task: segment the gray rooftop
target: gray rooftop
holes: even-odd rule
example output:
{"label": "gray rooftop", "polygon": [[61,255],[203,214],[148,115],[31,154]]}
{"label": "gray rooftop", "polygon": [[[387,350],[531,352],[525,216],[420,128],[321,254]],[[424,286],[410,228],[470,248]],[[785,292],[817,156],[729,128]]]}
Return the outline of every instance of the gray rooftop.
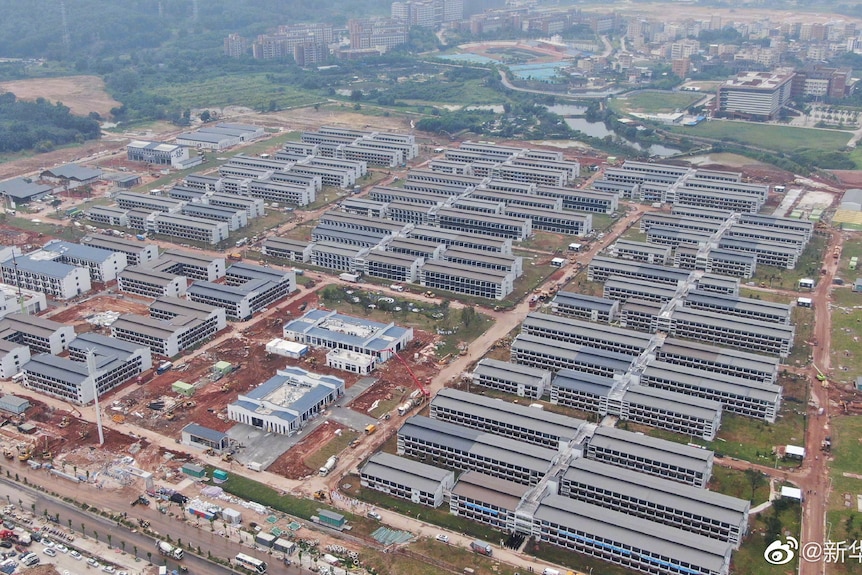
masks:
{"label": "gray rooftop", "polygon": [[65,257],[73,258],[79,260],[96,263],[103,263],[115,256],[115,251],[87,245],[83,245],[60,240],[52,240],[43,245],[43,250],[57,253]]}
{"label": "gray rooftop", "polygon": [[555,304],[562,306],[570,306],[578,308],[595,310],[605,312],[609,312],[617,302],[614,300],[595,296],[591,296],[573,292],[559,291],[555,296],[551,302],[552,306]]}
{"label": "gray rooftop", "polygon": [[516,509],[522,498],[529,490],[529,486],[510,481],[497,477],[483,474],[469,469],[461,475],[452,491],[453,494],[473,500],[494,505],[500,508],[512,511]]}
{"label": "gray rooftop", "polygon": [[737,396],[748,398],[755,401],[774,403],[780,399],[782,387],[748,379],[720,374],[708,371],[661,361],[651,361],[644,371],[642,378],[668,380],[692,388],[703,388],[723,395],[730,398]]}
{"label": "gray rooftop", "polygon": [[490,358],[484,358],[478,362],[473,371],[474,375],[483,375],[525,385],[534,386],[538,385],[543,378],[550,373],[547,371],[532,367],[502,361]]}
{"label": "gray rooftop", "polygon": [[42,172],[42,177],[50,177],[61,178],[71,180],[83,181],[100,178],[102,175],[102,171],[81,166],[77,164],[67,164],[51,168]]}
{"label": "gray rooftop", "polygon": [[608,345],[621,344],[634,348],[636,350],[624,352],[628,355],[647,348],[652,338],[650,334],[604,324],[589,322],[571,318],[537,312],[532,312],[527,315],[522,323],[522,331],[527,331],[531,328],[555,330],[559,334],[554,337],[564,340],[575,340],[584,337],[606,341]]}
{"label": "gray rooftop", "polygon": [[360,474],[375,477],[379,477],[396,484],[418,489],[427,493],[433,493],[439,489],[440,485],[452,472],[407,458],[383,452],[377,452],[362,466]]}
{"label": "gray rooftop", "polygon": [[633,360],[631,356],[616,352],[554,339],[526,334],[519,334],[512,343],[511,347],[544,354],[555,354],[555,357],[561,357],[576,363],[595,366],[621,373],[627,372]]}
{"label": "gray rooftop", "polygon": [[680,413],[690,417],[705,420],[709,422],[719,419],[722,409],[721,403],[700,397],[651,387],[638,385],[629,387],[624,394],[623,401],[632,404],[646,406],[654,409],[656,413],[665,412]]}
{"label": "gray rooftop", "polygon": [[[713,573],[726,573],[733,545],[689,532],[590,504],[555,495],[548,495],[542,501],[535,513],[535,518],[575,529],[582,532],[600,537],[603,545],[616,547],[621,544],[625,549],[644,550],[663,556],[662,565],[668,560],[706,570]],[[632,553],[648,562],[659,561]]]}
{"label": "gray rooftop", "polygon": [[665,462],[683,468],[687,468],[706,473],[713,460],[713,452],[711,451],[620,429],[607,427],[598,427],[589,441],[590,445],[605,447],[621,452],[641,456],[647,459]]}
{"label": "gray rooftop", "polygon": [[497,399],[449,388],[445,388],[440,390],[431,402],[432,406],[463,413],[468,413],[485,421],[498,421],[504,423],[510,428],[521,428],[558,438],[563,442],[572,440],[585,422],[579,419]]}
{"label": "gray rooftop", "polygon": [[505,280],[511,273],[510,271],[474,266],[447,261],[435,260],[427,260],[421,267],[422,272],[432,273],[460,278],[465,278],[492,283],[499,283]]}

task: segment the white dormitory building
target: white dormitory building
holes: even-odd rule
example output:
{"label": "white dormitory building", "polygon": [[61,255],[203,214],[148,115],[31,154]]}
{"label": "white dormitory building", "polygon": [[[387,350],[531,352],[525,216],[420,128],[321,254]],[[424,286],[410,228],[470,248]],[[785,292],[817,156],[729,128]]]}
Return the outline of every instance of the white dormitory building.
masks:
{"label": "white dormitory building", "polygon": [[18,255],[12,259],[11,255],[0,263],[0,271],[3,283],[18,286],[24,289],[41,292],[56,299],[65,300],[79,296],[90,291],[92,287],[90,274],[88,269],[55,261],[60,254],[40,250],[26,255]]}
{"label": "white dormitory building", "polygon": [[164,296],[181,298],[185,297],[188,284],[188,278],[138,266],[130,266],[118,275],[118,291],[133,294],[149,298],[156,298]]}
{"label": "white dormitory building", "polygon": [[225,309],[183,299],[171,297],[161,297],[150,304],[150,316],[141,316],[134,314],[122,314],[111,326],[112,337],[146,346],[155,354],[168,358],[175,357],[185,350],[199,345],[226,327]]}
{"label": "white dormitory building", "polygon": [[[45,353],[33,356],[23,367],[25,387],[77,404],[86,404],[95,399],[97,392],[99,396],[152,368],[151,350],[147,347],[92,333],[87,333],[79,336],[69,344],[70,356],[65,358]],[[94,355],[95,373],[90,373],[87,362],[87,354],[92,351]]]}
{"label": "white dormitory building", "polygon": [[201,164],[202,158],[197,155],[189,153],[190,148],[186,146],[170,144],[159,142],[135,140],[126,145],[128,161],[170,166],[175,169],[182,170]]}
{"label": "white dormitory building", "polygon": [[277,374],[248,393],[241,393],[235,402],[228,405],[228,419],[273,433],[284,435],[293,435],[301,430],[331,404],[344,394],[345,386],[344,381],[334,376],[312,373],[297,367],[288,367],[278,370]]}
{"label": "white dormitory building", "polygon": [[107,250],[124,253],[126,256],[128,266],[136,266],[145,264],[158,258],[159,252],[157,244],[147,243],[137,240],[126,239],[104,234],[94,234],[83,237],[80,243],[84,245]]}
{"label": "white dormitory building", "polygon": [[286,297],[296,289],[295,271],[279,271],[271,268],[241,263],[237,263],[227,269],[225,284],[203,281],[196,281],[187,290],[189,300],[224,308],[229,319],[245,320],[275,302]]}
{"label": "white dormitory building", "polygon": [[[43,245],[42,252],[46,254],[54,254],[53,261],[75,266],[89,270],[90,278],[92,283],[105,283],[115,280],[117,276],[127,265],[127,258],[125,253],[58,240],[53,240]],[[38,252],[34,252],[33,257],[41,257]]]}
{"label": "white dormitory building", "polygon": [[370,457],[360,470],[360,481],[362,486],[423,505],[436,508],[444,502],[444,492],[448,493],[455,486],[455,476],[453,471],[446,470],[387,453],[379,452]]}

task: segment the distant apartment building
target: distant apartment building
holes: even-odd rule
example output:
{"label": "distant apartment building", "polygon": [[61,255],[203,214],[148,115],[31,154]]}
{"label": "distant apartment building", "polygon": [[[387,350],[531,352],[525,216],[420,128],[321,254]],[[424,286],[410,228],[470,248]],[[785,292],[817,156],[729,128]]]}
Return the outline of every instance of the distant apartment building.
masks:
{"label": "distant apartment building", "polygon": [[225,56],[235,58],[241,57],[247,54],[249,46],[248,40],[244,37],[237,34],[230,34],[224,39],[223,48]]}
{"label": "distant apartment building", "polygon": [[408,25],[405,21],[380,18],[372,19],[353,19],[348,22],[348,27],[351,49],[364,49],[375,48],[388,51],[397,46],[407,42],[408,34]]}
{"label": "distant apartment building", "polygon": [[719,86],[714,109],[716,114],[720,116],[758,120],[773,120],[777,118],[782,108],[790,102],[794,73],[754,72],[745,72]]}

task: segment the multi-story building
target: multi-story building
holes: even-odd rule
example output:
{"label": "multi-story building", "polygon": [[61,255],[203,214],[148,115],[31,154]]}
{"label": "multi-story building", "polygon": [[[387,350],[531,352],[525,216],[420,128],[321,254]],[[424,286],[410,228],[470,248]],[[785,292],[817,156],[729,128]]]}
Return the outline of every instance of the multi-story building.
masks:
{"label": "multi-story building", "polygon": [[581,320],[536,312],[530,312],[523,321],[521,327],[521,333],[590,347],[600,350],[606,350],[630,356],[638,356],[648,347],[652,339],[650,335],[609,325],[589,322]]}
{"label": "multi-story building", "polygon": [[484,358],[478,362],[472,373],[472,384],[478,385],[518,396],[539,399],[543,396],[551,381],[551,372],[526,366],[488,358]]}
{"label": "multi-story building", "polygon": [[166,313],[166,309],[152,310],[150,317],[133,314],[122,314],[111,326],[112,337],[145,345],[155,354],[169,358],[177,356],[185,350],[199,345],[209,339],[226,326],[225,310],[179,298],[164,297],[158,303],[160,308],[165,308],[174,314],[168,320],[157,315]]}
{"label": "multi-story building", "polygon": [[202,158],[196,154],[189,154],[190,148],[186,146],[148,141],[133,141],[126,145],[128,161],[170,166],[175,169],[187,169],[202,163]]}
{"label": "multi-story building", "polygon": [[586,458],[633,470],[701,488],[705,488],[711,476],[713,461],[713,451],[689,446],[609,427],[598,427],[590,439],[586,451]]}
{"label": "multi-story building", "polygon": [[[139,375],[152,367],[152,360],[149,348],[92,333],[79,335],[69,346],[70,352],[69,359],[47,354],[34,355],[23,367],[25,387],[77,404],[86,404],[114,388]],[[88,365],[87,356],[91,351],[94,356],[94,370],[91,374]]]}
{"label": "multi-story building", "polygon": [[244,56],[248,53],[249,45],[248,40],[244,37],[234,33],[225,37],[223,44],[223,54],[228,57],[235,58],[239,58]]}
{"label": "multi-story building", "polygon": [[155,233],[181,239],[203,242],[211,245],[215,245],[228,238],[230,231],[229,223],[222,221],[217,221],[179,214],[157,214],[154,219],[155,226],[153,230]]}
{"label": "multi-story building", "polygon": [[431,418],[518,440],[523,443],[562,451],[571,444],[578,435],[585,422],[574,418],[540,410],[530,407],[449,388],[443,388],[431,401],[429,414]]}
{"label": "multi-story building", "polygon": [[451,492],[449,502],[451,514],[489,525],[498,530],[510,533],[515,531],[515,513],[522,499],[531,487],[501,478],[470,470],[462,473]]}
{"label": "multi-story building", "polygon": [[105,283],[115,280],[117,276],[127,265],[126,253],[58,240],[51,240],[43,246],[42,251],[54,255],[53,261],[89,270],[91,282]]}
{"label": "multi-story building", "polygon": [[701,369],[715,373],[744,379],[748,379],[771,385],[777,383],[780,360],[775,357],[734,350],[698,342],[683,340],[675,338],[666,338],[660,347],[656,349],[655,355],[656,359],[677,365]]}
{"label": "multi-story building", "polygon": [[678,337],[708,342],[728,347],[777,355],[783,358],[788,356],[793,344],[795,330],[793,326],[744,317],[729,317],[723,313],[685,307],[674,309],[670,317],[670,334]]}
{"label": "multi-story building", "polygon": [[42,292],[57,299],[64,300],[76,297],[91,290],[91,279],[88,269],[67,264],[56,261],[58,254],[41,250],[27,255],[20,255],[0,262],[0,271],[3,283],[17,286],[29,290]]}
{"label": "multi-story building", "polygon": [[514,273],[501,270],[482,268],[448,261],[428,260],[419,268],[419,283],[424,287],[439,289],[492,299],[501,300],[513,291],[515,277]]}
{"label": "multi-story building", "polygon": [[787,74],[767,72],[745,72],[719,86],[715,102],[715,113],[725,116],[745,118],[759,120],[772,120],[777,118],[782,108],[787,105],[791,98],[793,73]]}
{"label": "multi-story building", "polygon": [[775,421],[781,404],[782,388],[776,385],[705,370],[684,365],[677,365],[663,361],[651,361],[644,371],[640,378],[641,385],[662,389],[709,399],[721,403],[723,411],[766,420],[771,423]]}
{"label": "multi-story building", "polygon": [[667,245],[657,245],[654,243],[642,242],[620,239],[610,246],[609,251],[610,256],[615,258],[631,260],[662,265],[666,265],[670,263],[672,247]]}
{"label": "multi-story building", "polygon": [[559,494],[574,499],[631,515],[728,543],[738,549],[747,531],[750,501],[740,499],[672,481],[584,458],[573,460],[559,484]]}
{"label": "multi-story building", "polygon": [[20,313],[9,313],[0,322],[0,339],[19,344],[25,345],[29,348],[32,355],[39,353],[45,353],[53,355],[58,355],[68,348],[69,343],[76,337],[74,327],[70,325],[65,325],[42,317]]}
{"label": "multi-story building", "polygon": [[191,280],[214,281],[225,276],[225,258],[215,258],[206,255],[174,249],[168,249],[156,260],[148,266],[155,270],[183,276]]}
{"label": "multi-story building", "polygon": [[472,470],[526,485],[536,485],[546,474],[558,457],[557,450],[526,444],[516,440],[487,433],[453,424],[416,415],[406,420],[399,430],[397,436],[397,453],[444,467],[465,471]]}
{"label": "multi-story building", "polygon": [[619,311],[619,301],[576,293],[575,292],[559,291],[551,301],[551,312],[564,317],[585,319],[592,322],[613,323]]}
{"label": "multi-story building", "polygon": [[159,297],[166,296],[178,298],[185,297],[188,283],[187,278],[138,266],[130,266],[118,275],[118,291],[155,299]]}
{"label": "multi-story building", "polygon": [[229,231],[235,231],[248,225],[248,218],[245,210],[237,210],[229,208],[197,203],[195,204],[188,204],[183,207],[182,214],[193,217],[227,223]]}
{"label": "multi-story building", "polygon": [[415,503],[435,508],[439,507],[444,501],[444,492],[448,493],[455,485],[454,472],[418,462],[410,459],[383,452],[377,452],[360,468],[360,482],[363,487],[376,490],[397,497],[409,500]]}
{"label": "multi-story building", "polygon": [[80,243],[84,245],[122,253],[126,255],[127,266],[136,266],[148,263],[154,260],[158,257],[158,245],[144,242],[100,234],[95,234],[86,236],[82,238]]}
{"label": "multi-story building", "polygon": [[691,575],[728,575],[733,545],[680,529],[666,526],[660,527],[653,521],[627,515],[622,512],[556,495],[548,495],[541,502],[534,514],[534,531],[538,532],[539,540],[636,571],[653,575],[677,575],[682,572]]}
{"label": "multi-story building", "polygon": [[408,39],[408,24],[401,20],[377,18],[373,19],[351,19],[348,23],[348,29],[351,49],[361,49],[376,48],[384,52],[390,50],[396,46],[406,43]]}
{"label": "multi-story building", "polygon": [[286,259],[298,262],[309,262],[311,258],[312,244],[308,242],[286,238],[273,237],[264,239],[262,247],[262,254],[271,257]]}
{"label": "multi-story building", "polygon": [[511,345],[511,362],[556,372],[562,369],[572,369],[603,376],[610,377],[626,373],[629,369],[633,360],[632,356],[612,351],[599,349],[583,345],[522,333],[515,338]]}

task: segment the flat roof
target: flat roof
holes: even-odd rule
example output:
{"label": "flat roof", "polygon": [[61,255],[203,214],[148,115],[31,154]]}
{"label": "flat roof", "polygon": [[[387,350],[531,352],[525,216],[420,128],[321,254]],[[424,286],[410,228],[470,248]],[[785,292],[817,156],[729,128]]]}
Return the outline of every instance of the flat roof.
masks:
{"label": "flat roof", "polygon": [[66,325],[43,317],[19,313],[10,313],[0,320],[0,331],[5,331],[9,329],[20,332],[36,335],[47,338],[49,338],[57,331],[67,327]]}
{"label": "flat roof", "polygon": [[208,318],[217,308],[209,304],[193,301],[183,298],[179,298],[168,296],[161,296],[153,301],[150,305],[150,310],[180,316],[194,316],[203,319]]}
{"label": "flat roof", "polygon": [[478,416],[483,420],[491,420],[503,422],[508,426],[527,429],[564,440],[572,440],[586,421],[580,419],[545,411],[541,409],[508,402],[503,400],[470,393],[450,388],[445,388],[440,390],[431,402],[431,406]]}
{"label": "flat roof", "polygon": [[101,248],[116,251],[138,253],[150,247],[157,247],[156,244],[147,243],[137,240],[133,240],[100,234],[92,234],[81,239],[81,244],[90,245]]}
{"label": "flat roof", "polygon": [[602,539],[594,541],[586,536],[586,542],[605,547],[625,546],[617,552],[629,554],[629,549],[641,549],[665,558],[661,561],[640,556],[646,562],[655,562],[663,566],[670,560],[708,570],[715,573],[726,573],[732,550],[731,544],[669,526],[660,525],[655,522],[557,495],[548,495],[540,503],[534,515],[536,519],[575,529]]}
{"label": "flat roof", "polygon": [[605,376],[568,369],[560,369],[553,378],[551,386],[572,391],[577,391],[601,397],[607,396],[617,382],[614,378]]}
{"label": "flat roof", "polygon": [[78,244],[61,240],[51,240],[44,245],[42,249],[48,251],[60,254],[64,256],[90,262],[99,263],[103,263],[114,257],[115,251],[87,245]]}
{"label": "flat roof", "polygon": [[70,163],[45,170],[40,174],[44,177],[49,177],[62,178],[70,180],[84,181],[94,179],[101,178],[103,173],[101,170],[88,168],[74,163]]}
{"label": "flat roof", "polygon": [[180,276],[140,266],[129,266],[118,274],[119,278],[127,279],[164,287],[168,285],[176,278]]}
{"label": "flat roof", "polygon": [[665,283],[675,284],[681,281],[686,281],[690,275],[689,271],[676,268],[644,263],[638,263],[626,260],[601,256],[595,256],[588,265],[609,269],[611,274],[622,271],[627,271],[634,274],[638,274],[655,278],[654,281],[662,281]]}

